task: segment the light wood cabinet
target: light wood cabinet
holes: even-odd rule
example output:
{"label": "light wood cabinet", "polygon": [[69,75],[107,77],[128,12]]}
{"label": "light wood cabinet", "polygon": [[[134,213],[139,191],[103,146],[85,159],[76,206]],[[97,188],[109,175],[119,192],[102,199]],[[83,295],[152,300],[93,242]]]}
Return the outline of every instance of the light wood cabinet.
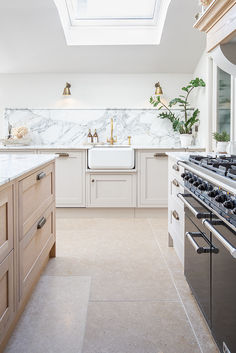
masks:
{"label": "light wood cabinet", "polygon": [[13,248],[14,230],[13,226],[14,222],[13,217],[13,185],[11,185],[4,188],[0,191],[0,264],[10,252]]}
{"label": "light wood cabinet", "polygon": [[18,192],[19,200],[19,236],[21,240],[32,226],[38,219],[47,207],[53,202],[55,198],[54,185],[54,163],[48,165],[34,173],[28,176],[19,182],[19,194]]}
{"label": "light wood cabinet", "polygon": [[20,298],[26,294],[32,286],[34,281],[35,277],[40,270],[41,264],[45,259],[55,240],[55,230],[54,211],[55,213],[54,204],[46,210],[20,242]]}
{"label": "light wood cabinet", "polygon": [[87,180],[87,206],[90,207],[136,207],[136,175],[133,173],[88,173]]}
{"label": "light wood cabinet", "polygon": [[139,196],[138,203],[138,207],[167,207],[168,201],[168,159],[165,153],[156,151],[138,151],[138,192]]}
{"label": "light wood cabinet", "polygon": [[213,0],[205,12],[198,20],[195,24],[194,27],[206,33],[207,33],[207,51],[210,52],[218,45],[228,41],[236,34],[236,0]]}
{"label": "light wood cabinet", "polygon": [[50,162],[35,170],[25,174],[0,188],[0,352],[3,352],[7,339],[12,331],[43,268],[49,256],[55,256],[55,197],[54,176],[55,162]]}
{"label": "light wood cabinet", "polygon": [[0,345],[5,335],[13,319],[14,303],[14,288],[13,265],[13,250],[11,252],[0,265]]}

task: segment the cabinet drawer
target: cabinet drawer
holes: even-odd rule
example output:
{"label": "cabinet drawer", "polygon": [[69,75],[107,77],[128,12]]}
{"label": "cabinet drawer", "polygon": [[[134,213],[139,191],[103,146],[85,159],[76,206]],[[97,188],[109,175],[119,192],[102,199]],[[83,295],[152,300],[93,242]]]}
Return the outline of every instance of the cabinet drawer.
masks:
{"label": "cabinet drawer", "polygon": [[177,200],[177,197],[178,193],[184,193],[184,187],[183,187],[181,178],[176,178],[175,174],[169,173],[169,186],[168,190],[169,194],[169,198],[173,198]]}
{"label": "cabinet drawer", "polygon": [[46,248],[51,248],[55,240],[55,232],[54,215],[55,209],[53,204],[46,210],[20,242],[20,296],[24,295],[28,288],[30,288],[40,269],[40,258]]}
{"label": "cabinet drawer", "polygon": [[54,188],[54,163],[51,163],[40,170],[29,176],[19,182],[19,225],[20,239],[22,239],[32,226],[37,220],[40,216],[54,200],[55,195]]}
{"label": "cabinet drawer", "polygon": [[136,191],[135,174],[114,174],[110,173],[106,174],[97,174],[93,173],[88,175],[88,189],[87,187],[89,193],[87,202],[89,207],[136,207]]}
{"label": "cabinet drawer", "polygon": [[176,178],[179,180],[181,180],[181,175],[184,171],[184,168],[183,167],[178,165],[177,162],[177,160],[170,157],[168,159],[168,169],[169,173],[170,173]]}
{"label": "cabinet drawer", "polygon": [[173,199],[171,199],[169,203],[168,212],[168,228],[169,232],[172,236],[173,238],[173,233],[178,240],[182,243],[184,243],[184,224],[185,220],[184,213],[184,208],[181,203],[177,200]]}
{"label": "cabinet drawer", "polygon": [[13,241],[14,233],[13,226],[14,222],[13,217],[13,187],[12,185],[8,187],[7,187],[0,191],[0,263],[3,261],[6,256],[10,253],[13,248]]}
{"label": "cabinet drawer", "polygon": [[6,332],[13,318],[14,296],[13,270],[13,250],[0,265],[0,343],[1,343]]}

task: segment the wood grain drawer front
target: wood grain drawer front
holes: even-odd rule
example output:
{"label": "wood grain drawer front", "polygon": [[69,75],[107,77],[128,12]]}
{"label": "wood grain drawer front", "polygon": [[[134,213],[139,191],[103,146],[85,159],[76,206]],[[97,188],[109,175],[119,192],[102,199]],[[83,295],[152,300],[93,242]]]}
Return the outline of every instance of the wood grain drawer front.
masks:
{"label": "wood grain drawer front", "polygon": [[54,184],[54,162],[33,174],[27,177],[19,182],[19,208],[20,236],[21,240],[37,220],[40,216],[55,199]]}
{"label": "wood grain drawer front", "polygon": [[89,198],[89,202],[88,206],[93,207],[136,207],[136,195],[135,174],[90,174],[89,179],[90,186],[88,186],[90,193]]}
{"label": "wood grain drawer front", "polygon": [[14,298],[14,294],[13,271],[13,250],[0,265],[0,344],[3,339],[3,337],[11,322],[13,317]]}
{"label": "wood grain drawer front", "polygon": [[54,215],[55,209],[53,204],[46,210],[29,231],[24,238],[20,241],[20,295],[24,294],[25,290],[30,287],[35,277],[35,271],[37,274],[37,264],[40,257],[45,247],[47,247],[48,243],[52,244],[55,240],[55,232]]}
{"label": "wood grain drawer front", "polygon": [[13,240],[14,234],[13,226],[14,222],[13,215],[13,187],[12,185],[0,191],[0,263],[4,260],[6,256],[10,253],[13,248]]}

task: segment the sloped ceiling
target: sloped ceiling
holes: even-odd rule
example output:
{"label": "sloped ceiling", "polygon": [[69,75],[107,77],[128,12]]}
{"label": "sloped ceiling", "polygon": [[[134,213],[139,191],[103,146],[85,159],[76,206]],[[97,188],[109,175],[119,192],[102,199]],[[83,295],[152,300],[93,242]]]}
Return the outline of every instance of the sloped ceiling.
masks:
{"label": "sloped ceiling", "polygon": [[154,72],[183,73],[192,73],[205,47],[205,35],[192,28],[194,21],[194,16],[198,10],[197,0],[172,0],[168,12],[160,45],[132,46],[79,46],[71,47],[67,46],[60,20],[53,0],[23,0],[19,1],[13,0],[0,0],[0,73],[57,73],[61,72],[86,73],[150,73]]}

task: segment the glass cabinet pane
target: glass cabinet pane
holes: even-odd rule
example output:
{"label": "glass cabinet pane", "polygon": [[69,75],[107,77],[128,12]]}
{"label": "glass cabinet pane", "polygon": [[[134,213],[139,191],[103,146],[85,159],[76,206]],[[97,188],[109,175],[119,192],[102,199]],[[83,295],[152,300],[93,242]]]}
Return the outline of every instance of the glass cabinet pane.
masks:
{"label": "glass cabinet pane", "polygon": [[231,111],[231,75],[218,68],[217,71],[217,131],[219,132],[226,131],[229,135],[230,133]]}

